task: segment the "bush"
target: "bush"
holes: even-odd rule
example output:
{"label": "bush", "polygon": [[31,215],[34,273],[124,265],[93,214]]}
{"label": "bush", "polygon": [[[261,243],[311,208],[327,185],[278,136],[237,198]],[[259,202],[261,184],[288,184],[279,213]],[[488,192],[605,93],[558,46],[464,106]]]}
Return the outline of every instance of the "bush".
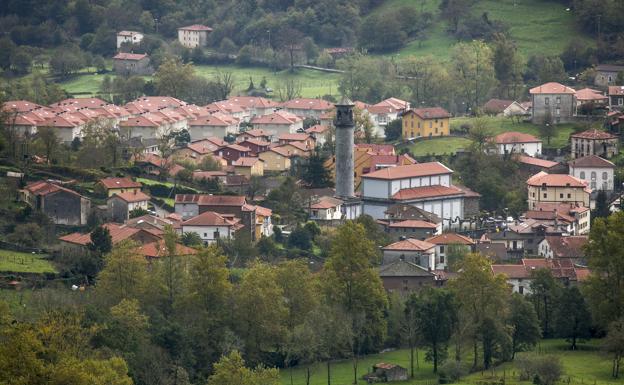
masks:
{"label": "bush", "polygon": [[537,385],[552,385],[562,376],[562,365],[559,357],[553,356],[543,356],[539,357],[519,357],[516,361],[516,365],[520,372],[520,380],[524,381],[531,380]]}
{"label": "bush", "polygon": [[443,362],[438,369],[439,381],[443,384],[451,383],[455,382],[459,380],[464,376],[468,374],[467,368],[459,361],[449,360]]}

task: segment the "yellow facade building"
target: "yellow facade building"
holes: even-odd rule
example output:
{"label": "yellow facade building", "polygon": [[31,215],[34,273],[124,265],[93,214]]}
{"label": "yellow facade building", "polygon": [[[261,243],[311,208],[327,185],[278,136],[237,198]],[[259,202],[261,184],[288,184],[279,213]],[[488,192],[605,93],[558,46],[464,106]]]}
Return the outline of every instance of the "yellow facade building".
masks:
{"label": "yellow facade building", "polygon": [[258,155],[260,159],[264,161],[264,170],[269,171],[276,171],[278,172],[289,171],[291,167],[291,161],[290,156],[292,155],[287,149],[280,147],[275,147],[263,152]]}
{"label": "yellow facade building", "polygon": [[427,108],[411,109],[405,112],[402,117],[402,138],[405,140],[422,137],[447,136],[450,134],[450,119],[451,115],[444,109],[440,107],[435,107],[431,108]]}
{"label": "yellow facade building", "polygon": [[539,204],[546,203],[563,203],[576,205],[586,207],[590,207],[590,195],[591,191],[588,187],[587,182],[570,175],[562,174],[548,174],[544,172],[540,172],[527,180],[528,196],[528,206],[529,210],[535,210]]}

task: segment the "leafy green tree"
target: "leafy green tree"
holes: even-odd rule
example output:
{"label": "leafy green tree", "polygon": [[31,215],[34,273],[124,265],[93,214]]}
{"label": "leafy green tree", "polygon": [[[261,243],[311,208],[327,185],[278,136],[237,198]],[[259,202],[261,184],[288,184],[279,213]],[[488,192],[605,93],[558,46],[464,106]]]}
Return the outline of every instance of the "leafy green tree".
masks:
{"label": "leafy green tree", "polygon": [[329,171],[324,164],[328,157],[319,152],[315,151],[309,158],[307,163],[304,167],[302,178],[306,185],[313,188],[333,187],[333,179]]}
{"label": "leafy green tree", "polygon": [[245,362],[238,351],[234,350],[226,356],[222,356],[220,360],[214,365],[214,373],[208,378],[208,385],[280,385],[279,371],[276,369],[270,369],[259,366],[255,369],[250,369],[245,366]]}
{"label": "leafy green tree", "polygon": [[465,16],[470,14],[470,9],[475,0],[442,0],[439,5],[440,12],[443,19],[447,20],[450,26],[452,32],[457,32],[460,21]]}
{"label": "leafy green tree", "polygon": [[400,119],[395,119],[387,124],[385,128],[385,140],[389,142],[395,141],[400,139],[402,135],[402,120]]}
{"label": "leafy green tree", "polygon": [[562,291],[559,297],[555,314],[555,329],[557,336],[565,338],[570,344],[570,350],[577,350],[577,341],[591,337],[591,316],[584,298],[577,287],[570,287]]}
{"label": "leafy green tree", "polygon": [[516,352],[527,350],[535,346],[541,337],[541,331],[539,325],[539,321],[535,309],[531,303],[524,298],[521,294],[516,293],[511,296],[509,318],[507,323],[512,329],[511,333],[512,343],[512,354],[511,359],[514,360]]}
{"label": "leafy green tree", "polygon": [[113,247],[112,242],[112,238],[108,229],[108,228],[102,226],[98,226],[91,232],[90,237],[90,241],[87,246],[92,251],[99,254],[100,256],[111,252]]}
{"label": "leafy green tree", "polygon": [[496,78],[499,82],[501,91],[506,97],[514,99],[518,96],[519,88],[522,84],[522,75],[523,65],[522,60],[519,55],[515,43],[508,38],[507,35],[498,33],[494,38],[493,59],[494,67]]}
{"label": "leafy green tree", "polygon": [[415,308],[416,319],[417,327],[421,334],[422,341],[428,349],[427,357],[433,364],[433,372],[436,373],[438,369],[438,363],[445,359],[448,345],[456,320],[456,308],[452,292],[443,290],[427,288],[417,295],[412,295],[408,301],[407,306]]}
{"label": "leafy green tree", "polygon": [[148,265],[146,258],[139,253],[137,247],[136,243],[128,241],[122,241],[115,246],[110,253],[105,256],[104,267],[101,272],[97,275],[96,286],[96,294],[100,301],[106,304],[117,304],[124,299],[132,300],[133,299],[141,300],[148,286],[148,273],[147,269]]}
{"label": "leafy green tree", "polygon": [[618,379],[619,375],[621,363],[624,356],[624,319],[619,319],[614,321],[609,325],[606,338],[603,341],[603,349],[613,355],[612,364],[612,377]]}
{"label": "leafy green tree", "polygon": [[182,243],[187,246],[201,246],[202,244],[202,240],[200,236],[195,232],[187,232],[182,234],[181,239]]}
{"label": "leafy green tree", "polygon": [[465,101],[467,106],[476,112],[496,84],[495,72],[492,58],[493,54],[492,50],[488,45],[481,41],[475,41],[468,43],[460,43],[455,46],[451,54],[452,68],[452,75],[458,87],[458,92]]}
{"label": "leafy green tree", "polygon": [[147,210],[140,207],[137,207],[129,212],[129,217],[131,218],[135,218],[140,217],[146,215],[150,214],[149,213]]}
{"label": "leafy green tree", "polygon": [[557,302],[562,288],[560,283],[554,277],[549,269],[538,269],[531,272],[531,292],[530,299],[534,306],[541,325],[541,329],[544,337],[552,337],[553,333],[553,320]]}
{"label": "leafy green tree", "polygon": [[186,92],[190,88],[195,76],[194,67],[189,63],[185,64],[176,59],[166,59],[158,68],[154,76],[155,83],[158,94],[170,96],[183,99]]}
{"label": "leafy green tree", "polygon": [[303,227],[298,225],[295,229],[291,231],[291,233],[288,238],[288,246],[292,248],[297,248],[303,250],[310,250],[312,246],[312,240],[309,232]]}
{"label": "leafy green tree", "polygon": [[611,214],[607,200],[607,193],[603,190],[599,190],[596,199],[596,205],[595,209],[591,213],[591,219],[600,218],[606,218]]}
{"label": "leafy green tree", "polygon": [[285,322],[288,329],[293,330],[297,325],[301,325],[310,313],[317,310],[320,300],[317,278],[311,272],[306,262],[302,260],[291,260],[282,262],[277,267],[277,281],[282,289],[287,311]]}
{"label": "leafy green tree", "polygon": [[11,55],[10,63],[11,61],[11,66],[16,73],[21,74],[25,74],[30,73],[32,65],[33,60],[32,56],[26,49],[22,48],[17,48]]}

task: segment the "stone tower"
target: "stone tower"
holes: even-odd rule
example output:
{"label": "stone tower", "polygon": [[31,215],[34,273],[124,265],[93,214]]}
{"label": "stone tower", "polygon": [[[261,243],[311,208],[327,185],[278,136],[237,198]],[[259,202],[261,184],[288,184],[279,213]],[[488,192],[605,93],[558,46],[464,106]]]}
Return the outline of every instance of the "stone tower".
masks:
{"label": "stone tower", "polygon": [[335,153],[335,180],[336,196],[340,198],[350,198],[354,196],[354,131],[355,125],[353,113],[354,104],[346,98],[343,98],[340,103],[336,104],[336,116],[334,122],[336,128]]}

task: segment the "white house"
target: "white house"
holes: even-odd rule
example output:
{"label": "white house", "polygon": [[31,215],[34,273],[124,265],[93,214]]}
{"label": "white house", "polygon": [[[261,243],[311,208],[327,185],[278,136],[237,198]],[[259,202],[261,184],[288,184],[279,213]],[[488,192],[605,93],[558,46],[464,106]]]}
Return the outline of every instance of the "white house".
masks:
{"label": "white house", "polygon": [[612,191],[614,188],[614,175],[615,165],[611,162],[595,155],[591,155],[572,160],[569,164],[569,174],[587,182],[589,186],[592,190],[599,190]]}
{"label": "white house", "polygon": [[238,131],[239,120],[233,117],[222,113],[213,113],[212,115],[202,116],[188,122],[188,130],[192,141],[204,139],[211,137],[223,138],[230,134],[236,134]]}
{"label": "white house", "polygon": [[205,245],[215,242],[220,238],[224,238],[228,239],[234,237],[236,231],[243,227],[239,218],[233,216],[229,216],[210,211],[206,211],[181,223],[182,233],[197,233]]}
{"label": "white house", "polygon": [[312,203],[309,207],[309,211],[310,219],[314,220],[325,221],[334,220],[338,220],[342,219],[342,205],[343,201],[339,199],[333,197],[327,196],[322,196],[316,202]]}
{"label": "white house", "polygon": [[450,227],[449,222],[464,218],[464,199],[467,194],[466,190],[460,189],[451,184],[452,170],[438,162],[430,162],[392,167],[383,169],[362,175],[362,192],[361,197],[363,204],[363,213],[370,215],[376,219],[383,219],[388,208],[397,203],[408,204],[434,214],[443,219],[444,228]]}
{"label": "white house", "polygon": [[129,219],[131,211],[138,209],[147,210],[150,197],[143,192],[134,190],[135,191],[128,191],[111,195],[107,200],[107,211],[110,219],[116,222],[122,223]]}
{"label": "white house", "polygon": [[271,138],[276,139],[282,134],[290,133],[294,134],[299,130],[303,130],[303,119],[300,117],[283,110],[280,110],[273,113],[252,118],[250,122],[254,129],[260,129],[266,132]]}
{"label": "white house", "polygon": [[401,113],[410,109],[410,103],[396,98],[389,98],[376,104],[367,107],[366,111],[369,115],[371,121],[373,125],[373,132],[376,136],[385,137],[385,128],[389,122],[398,119]]}
{"label": "white house", "polygon": [[140,44],[144,37],[142,33],[135,31],[124,31],[126,30],[117,32],[116,40],[118,50],[123,43],[131,44]]}
{"label": "white house", "polygon": [[448,266],[448,260],[447,256],[449,252],[449,248],[456,247],[460,248],[462,251],[471,252],[474,247],[475,243],[471,238],[455,233],[444,233],[425,239],[425,241],[434,245],[435,245],[435,269],[442,270]]}
{"label": "white house", "polygon": [[524,265],[495,265],[490,266],[494,275],[502,274],[506,276],[507,282],[511,287],[513,293],[526,294],[531,294],[531,287],[532,279],[530,279],[530,275],[531,271],[527,269]]}
{"label": "white house", "polygon": [[514,153],[519,154],[526,154],[533,157],[541,155],[542,151],[542,141],[532,135],[519,132],[505,132],[494,137],[492,141],[496,145],[497,151],[500,155],[505,155]]}
{"label": "white house", "polygon": [[208,34],[212,32],[212,28],[204,25],[198,24],[188,26],[179,28],[178,29],[178,41],[185,47],[190,48],[201,47],[206,46],[207,42]]}
{"label": "white house", "polygon": [[416,264],[426,269],[435,270],[435,245],[428,242],[410,238],[382,247],[383,255],[382,265],[386,265],[397,261],[402,260]]}
{"label": "white house", "polygon": [[291,100],[286,101],[281,104],[281,107],[288,112],[302,118],[310,117],[319,120],[322,115],[333,110],[335,105],[323,99],[305,98],[296,98]]}

